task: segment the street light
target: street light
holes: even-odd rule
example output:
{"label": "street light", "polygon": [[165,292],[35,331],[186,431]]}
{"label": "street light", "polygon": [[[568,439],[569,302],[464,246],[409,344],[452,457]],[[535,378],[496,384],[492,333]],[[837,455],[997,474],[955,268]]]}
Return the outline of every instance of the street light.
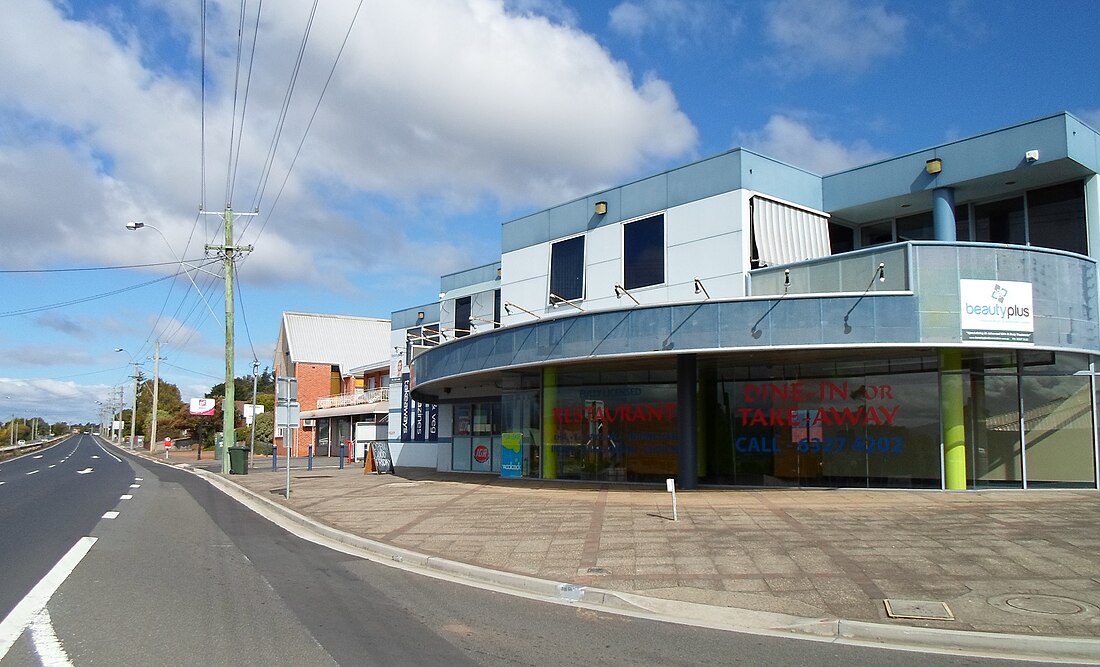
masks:
{"label": "street light", "polygon": [[[152,229],[159,234],[179,266],[184,267],[184,272],[195,290],[203,301],[209,312],[216,322],[219,322],[218,318],[202,291],[194,280],[191,274],[187,269],[192,269],[198,271],[203,269],[187,263],[183,262],[170,243],[162,231],[154,225],[138,221],[132,221],[125,224],[126,229],[134,231],[146,228]],[[221,278],[221,276],[208,271],[203,271],[213,276]]]}
{"label": "street light", "polygon": [[136,443],[136,433],[135,429],[136,417],[136,409],[138,378],[138,373],[137,369],[140,364],[134,360],[131,354],[123,348],[120,347],[115,349],[116,352],[125,352],[130,357],[134,372],[133,379],[134,380],[133,387],[134,385],[132,404],[130,443],[130,450],[134,451]]}

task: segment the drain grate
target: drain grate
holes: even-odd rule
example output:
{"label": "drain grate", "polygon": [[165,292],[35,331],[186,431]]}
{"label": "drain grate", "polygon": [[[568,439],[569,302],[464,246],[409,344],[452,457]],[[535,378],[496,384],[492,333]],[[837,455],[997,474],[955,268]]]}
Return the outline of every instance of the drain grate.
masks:
{"label": "drain grate", "polygon": [[603,567],[588,567],[586,570],[586,574],[593,575],[606,575],[611,574],[609,570]]}
{"label": "drain grate", "polygon": [[932,601],[885,599],[884,602],[887,615],[891,618],[919,620],[944,620],[951,621],[955,620],[954,615],[945,603]]}

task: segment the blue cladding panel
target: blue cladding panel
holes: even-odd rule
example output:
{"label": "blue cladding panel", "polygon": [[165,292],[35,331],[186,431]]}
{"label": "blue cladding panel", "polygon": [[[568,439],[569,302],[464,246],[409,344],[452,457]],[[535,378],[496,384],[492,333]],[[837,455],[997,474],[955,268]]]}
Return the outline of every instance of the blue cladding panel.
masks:
{"label": "blue cladding panel", "polygon": [[657,176],[624,186],[619,189],[621,193],[621,219],[628,219],[664,210],[668,205],[668,178],[665,173]]}
{"label": "blue cladding panel", "polygon": [[[1064,114],[1054,116],[969,138],[825,177],[822,184],[824,210],[834,211],[937,187],[951,187],[970,180],[1011,171],[1024,164],[1024,153],[1028,150],[1040,150],[1040,162],[1050,162],[1067,157],[1067,127],[1074,119]],[[942,172],[934,176],[925,173],[925,162],[935,156],[943,161]]]}
{"label": "blue cladding panel", "polygon": [[549,214],[549,240],[559,239],[563,237],[574,235],[585,231],[594,212],[587,206],[587,199],[578,200],[550,209]]}
{"label": "blue cladding panel", "polygon": [[[419,306],[391,312],[391,330],[398,330],[428,324],[433,324],[439,322],[439,303],[436,302]],[[425,316],[423,320],[417,318],[418,312],[424,312]]]}
{"label": "blue cladding panel", "polygon": [[707,198],[725,192],[733,191],[741,188],[741,150],[730,152],[676,169],[668,173],[667,190],[668,206],[671,207]]}
{"label": "blue cladding panel", "polygon": [[505,253],[546,242],[550,239],[550,216],[549,211],[543,211],[538,213],[505,223],[502,227],[502,253]]}
{"label": "blue cladding panel", "polygon": [[498,277],[497,272],[501,265],[498,261],[490,264],[445,275],[441,277],[441,291],[445,292],[470,286],[495,281]]}

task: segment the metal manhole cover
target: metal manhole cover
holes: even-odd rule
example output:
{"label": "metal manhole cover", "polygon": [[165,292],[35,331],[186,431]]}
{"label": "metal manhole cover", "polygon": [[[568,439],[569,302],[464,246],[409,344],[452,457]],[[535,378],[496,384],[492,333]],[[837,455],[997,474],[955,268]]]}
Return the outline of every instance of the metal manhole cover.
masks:
{"label": "metal manhole cover", "polygon": [[606,575],[611,574],[609,570],[603,567],[588,567],[585,571],[586,574],[593,575]]}
{"label": "metal manhole cover", "polygon": [[1097,608],[1091,604],[1065,597],[1039,594],[1010,594],[995,597],[988,600],[992,605],[1010,611],[1059,616],[1093,615],[1097,612]]}
{"label": "metal manhole cover", "polygon": [[887,615],[891,618],[922,620],[946,620],[951,621],[955,620],[954,615],[945,603],[932,601],[885,599],[884,602]]}

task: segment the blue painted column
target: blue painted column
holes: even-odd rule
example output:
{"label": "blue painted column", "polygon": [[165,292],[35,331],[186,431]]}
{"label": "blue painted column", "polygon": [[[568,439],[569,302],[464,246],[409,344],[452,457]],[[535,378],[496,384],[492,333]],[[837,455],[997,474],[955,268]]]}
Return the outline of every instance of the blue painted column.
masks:
{"label": "blue painted column", "polygon": [[691,353],[677,356],[677,413],[679,442],[678,455],[678,486],[686,491],[698,488],[697,413],[697,357]]}
{"label": "blue painted column", "polygon": [[933,223],[935,240],[953,242],[957,240],[956,227],[954,192],[952,188],[941,187],[933,190]]}

